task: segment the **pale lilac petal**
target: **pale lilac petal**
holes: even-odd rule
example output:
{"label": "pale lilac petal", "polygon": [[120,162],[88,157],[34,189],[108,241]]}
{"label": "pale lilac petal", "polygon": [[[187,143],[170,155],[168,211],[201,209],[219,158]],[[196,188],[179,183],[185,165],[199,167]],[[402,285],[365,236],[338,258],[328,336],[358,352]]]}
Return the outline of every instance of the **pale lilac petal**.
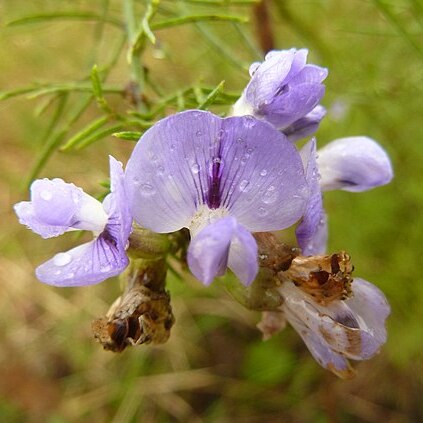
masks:
{"label": "pale lilac petal", "polygon": [[[250,70],[251,79],[240,98],[234,106],[232,112],[234,116],[252,115],[259,119],[270,122],[279,129],[284,129],[303,118],[315,108],[323,96],[325,90],[322,82],[327,76],[327,69],[306,63],[308,51],[304,49],[300,50],[293,49],[280,51],[272,51],[267,54],[263,63],[255,63],[251,65]],[[301,128],[305,134],[310,134],[317,128],[321,118],[317,121],[309,119],[305,122],[299,122],[298,132]],[[289,128],[288,132],[292,132],[294,128]]]}
{"label": "pale lilac petal", "polygon": [[251,284],[255,278],[258,272],[258,249],[257,244],[252,234],[240,225],[237,223],[232,239],[230,247],[228,265],[242,283],[247,286]]}
{"label": "pale lilac petal", "polygon": [[20,223],[28,226],[31,230],[45,238],[57,236],[65,232],[77,222],[76,215],[80,207],[81,198],[83,194],[81,190],[72,184],[66,183],[60,179],[40,179],[33,182],[30,189],[31,193],[31,202],[22,202],[15,205],[15,211],[19,218]]}
{"label": "pale lilac petal", "polygon": [[383,293],[374,285],[360,278],[354,278],[352,285],[353,297],[347,300],[346,303],[353,312],[360,316],[360,325],[375,339],[379,346],[386,342],[386,337],[387,337],[385,324],[386,320],[390,313],[390,307]]}
{"label": "pale lilac petal", "polygon": [[389,307],[382,293],[369,283],[360,279],[354,288],[355,280],[352,284],[353,297],[345,301],[333,301],[327,306],[320,305],[309,296],[291,283],[284,283],[281,288],[281,293],[284,299],[283,310],[290,322],[289,316],[293,315],[314,334],[315,339],[320,340],[319,343],[330,349],[335,353],[354,360],[363,360],[368,359],[375,355],[386,340],[385,321],[389,311]]}
{"label": "pale lilac petal", "polygon": [[247,101],[257,107],[270,101],[283,84],[286,77],[291,69],[292,63],[295,56],[295,50],[291,49],[272,54],[268,54],[260,67],[256,68],[253,76],[245,91]]}
{"label": "pale lilac petal", "polygon": [[283,129],[292,124],[297,120],[305,116],[316,107],[323,96],[325,91],[325,87],[317,83],[305,83],[294,86],[287,85],[284,91],[278,95],[274,97],[273,101],[263,105],[257,109],[257,116],[271,123],[278,129]]}
{"label": "pale lilac petal", "polygon": [[334,351],[332,349],[323,338],[323,337],[306,326],[306,324],[288,309],[286,316],[289,322],[301,337],[316,361],[323,367],[334,372],[340,376],[348,377],[351,373],[350,367],[348,361],[341,354]]}
{"label": "pale lilac petal", "polygon": [[139,224],[157,232],[170,232],[189,226],[195,213],[201,205],[206,205],[212,209],[221,207],[226,209],[249,231],[279,230],[290,226],[301,217],[308,190],[300,157],[294,146],[281,134],[272,127],[251,117],[234,117],[222,119],[208,112],[186,111],[169,117],[159,122],[148,131],[136,146],[126,168],[125,185],[134,218]]}
{"label": "pale lilac petal", "polygon": [[321,191],[319,183],[319,176],[316,159],[316,140],[312,138],[303,148],[300,153],[305,168],[306,178],[309,185],[310,195],[306,205],[306,209],[301,221],[296,230],[296,234],[297,240],[304,256],[322,254],[325,252],[327,240],[327,222],[325,213],[323,208]]}
{"label": "pale lilac petal", "polygon": [[124,249],[110,237],[109,238],[106,231],[96,239],[88,243],[83,244],[66,252],[56,254],[53,258],[39,266],[36,270],[36,275],[39,280],[47,284],[60,287],[81,286],[96,284],[106,279],[119,274],[126,268],[129,262]]}
{"label": "pale lilac petal", "polygon": [[321,121],[326,114],[326,109],[322,106],[318,104],[313,110],[303,117],[295,121],[290,125],[288,127],[284,128],[282,132],[286,135],[289,141],[294,142],[302,138],[308,137],[316,132],[319,126]]}
{"label": "pale lilac petal", "polygon": [[321,176],[320,184],[323,190],[328,190],[339,189],[356,192],[365,191],[389,183],[393,176],[392,166],[389,157],[383,148],[373,140],[363,136],[338,139],[330,143],[318,151],[318,165]]}
{"label": "pale lilac petal", "polygon": [[111,156],[109,156],[110,166],[111,192],[102,203],[108,214],[108,220],[106,228],[111,236],[115,239],[119,241],[124,249],[125,246],[132,228],[132,216],[130,212],[125,190],[124,181],[124,174],[121,163]]}
{"label": "pale lilac petal", "polygon": [[187,259],[190,269],[194,276],[206,285],[210,284],[216,276],[221,276],[225,273],[227,266],[231,241],[237,225],[235,218],[228,217],[220,219],[217,221],[208,225],[203,229],[191,240],[188,251]]}

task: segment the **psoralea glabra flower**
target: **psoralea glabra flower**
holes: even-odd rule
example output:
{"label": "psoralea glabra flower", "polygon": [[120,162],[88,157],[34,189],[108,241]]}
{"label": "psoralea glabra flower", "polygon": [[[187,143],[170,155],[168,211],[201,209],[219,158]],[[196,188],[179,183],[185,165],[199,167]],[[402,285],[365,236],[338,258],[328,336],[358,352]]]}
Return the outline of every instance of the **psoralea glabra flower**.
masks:
{"label": "psoralea glabra flower", "polygon": [[125,269],[129,262],[125,251],[132,224],[132,220],[127,203],[123,182],[123,172],[121,163],[110,157],[111,192],[102,203],[87,194],[73,184],[67,183],[60,179],[40,179],[33,182],[31,186],[31,202],[19,202],[14,207],[21,223],[28,226],[32,230],[44,238],[54,237],[72,230],[91,230],[95,235],[95,239],[70,250],[56,254],[53,258],[42,264],[36,270],[36,275],[39,280],[50,285],[61,286],[79,286],[95,284],[120,273]]}
{"label": "psoralea glabra flower", "polygon": [[355,192],[362,192],[389,183],[393,176],[392,166],[387,154],[380,145],[370,138],[362,136],[337,139],[316,152],[315,140],[312,140],[303,147],[301,154],[304,163],[306,175],[310,190],[310,194],[305,213],[296,231],[297,239],[304,255],[312,255],[324,253],[326,249],[327,235],[327,220],[322,201],[322,191],[338,189]]}
{"label": "psoralea glabra flower", "polygon": [[210,284],[216,276],[222,276],[228,266],[246,286],[253,281],[258,271],[257,244],[250,232],[281,230],[294,224],[303,213],[308,191],[301,159],[295,147],[279,132],[267,123],[259,121],[252,117],[233,117],[222,119],[208,112],[198,111],[186,111],[161,120],[146,132],[135,147],[125,171],[125,185],[132,213],[137,223],[153,231],[162,233],[173,232],[185,227],[189,229],[192,237],[188,252],[188,263],[193,274],[205,284]]}
{"label": "psoralea glabra flower", "polygon": [[315,132],[326,113],[325,109],[319,103],[325,92],[325,88],[322,82],[327,76],[327,69],[306,63],[308,51],[304,49],[289,49],[291,50],[271,51],[266,56],[264,62],[253,63],[250,67],[250,73],[251,79],[240,98],[233,107],[232,114],[236,116],[252,115],[259,119],[270,122],[278,129],[283,131],[291,141],[308,136]]}

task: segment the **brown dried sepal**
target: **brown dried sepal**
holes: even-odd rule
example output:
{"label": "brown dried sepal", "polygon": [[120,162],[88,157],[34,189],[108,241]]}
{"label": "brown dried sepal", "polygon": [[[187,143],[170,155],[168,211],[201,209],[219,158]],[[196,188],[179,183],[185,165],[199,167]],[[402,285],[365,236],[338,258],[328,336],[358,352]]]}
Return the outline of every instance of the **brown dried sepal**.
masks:
{"label": "brown dried sepal", "polygon": [[166,342],[170,335],[170,330],[174,323],[169,293],[164,290],[165,271],[155,266],[130,269],[128,276],[130,283],[121,297],[116,300],[109,310],[106,316],[92,321],[93,336],[103,345],[104,349],[119,352],[123,351],[127,346],[152,343],[158,344]]}
{"label": "brown dried sepal", "polygon": [[290,268],[285,272],[283,276],[293,281],[296,286],[313,297],[315,301],[325,306],[331,302],[337,300],[344,300],[351,296],[351,287],[353,267],[350,260],[350,256],[344,252],[323,256],[312,256],[308,257],[302,256],[295,257],[292,261]]}

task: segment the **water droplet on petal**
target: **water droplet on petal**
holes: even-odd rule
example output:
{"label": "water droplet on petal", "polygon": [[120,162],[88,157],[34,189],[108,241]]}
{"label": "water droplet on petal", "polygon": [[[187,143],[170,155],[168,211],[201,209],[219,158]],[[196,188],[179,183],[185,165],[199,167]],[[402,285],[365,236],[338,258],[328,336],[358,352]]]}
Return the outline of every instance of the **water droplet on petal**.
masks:
{"label": "water droplet on petal", "polygon": [[265,216],[266,216],[268,212],[267,213],[267,209],[261,206],[258,209],[258,211],[259,215],[264,217]]}
{"label": "water droplet on petal", "polygon": [[64,266],[68,264],[72,261],[72,256],[68,253],[59,253],[54,256],[53,261],[54,265],[59,266]]}
{"label": "water droplet on petal", "polygon": [[260,176],[264,177],[265,176],[266,176],[268,172],[266,171],[268,170],[264,169],[260,172]]}
{"label": "water droplet on petal", "polygon": [[140,188],[141,192],[142,195],[147,196],[155,194],[156,190],[155,190],[154,186],[148,183],[143,183]]}
{"label": "water droplet on petal", "polygon": [[196,133],[196,136],[201,136],[202,134],[202,133],[199,129]]}
{"label": "water droplet on petal", "polygon": [[275,202],[278,199],[279,195],[275,187],[274,186],[270,186],[266,191],[263,196],[263,200],[262,201],[267,204],[271,204]]}
{"label": "water droplet on petal", "polygon": [[199,173],[201,167],[200,166],[198,163],[194,163],[191,167],[191,169],[192,173],[197,174]]}
{"label": "water droplet on petal", "polygon": [[158,166],[157,168],[157,172],[160,176],[161,175],[163,174],[165,170],[163,166]]}
{"label": "water droplet on petal", "polygon": [[46,190],[42,190],[40,193],[40,197],[45,201],[48,201],[52,199],[53,195],[51,191]]}
{"label": "water droplet on petal", "polygon": [[239,185],[239,188],[241,192],[248,192],[250,189],[251,188],[250,183],[248,180],[245,179],[241,181]]}
{"label": "water droplet on petal", "polygon": [[175,144],[170,144],[170,150],[173,151],[177,148],[176,147]]}

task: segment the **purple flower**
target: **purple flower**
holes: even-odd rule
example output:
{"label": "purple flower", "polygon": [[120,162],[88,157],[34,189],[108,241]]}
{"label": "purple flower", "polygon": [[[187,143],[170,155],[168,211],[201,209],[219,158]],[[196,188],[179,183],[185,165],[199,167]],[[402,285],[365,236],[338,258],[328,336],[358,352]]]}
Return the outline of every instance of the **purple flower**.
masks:
{"label": "purple flower", "polygon": [[327,76],[327,69],[306,63],[308,49],[291,50],[272,51],[267,54],[263,63],[253,63],[250,67],[251,79],[240,98],[233,107],[232,114],[236,116],[247,115],[252,115],[259,119],[267,121],[286,134],[291,142],[314,133],[326,112],[322,106],[318,105],[325,92],[325,88],[322,82]]}
{"label": "purple flower", "polygon": [[246,286],[253,281],[258,271],[257,245],[250,232],[279,230],[291,226],[303,213],[308,191],[300,156],[293,145],[280,133],[270,125],[250,117],[235,117],[222,119],[210,113],[201,111],[186,111],[162,120],[146,132],[136,146],[128,163],[125,174],[125,186],[134,219],[142,226],[159,233],[174,232],[184,227],[189,229],[192,237],[188,252],[188,263],[193,274],[206,285],[211,283],[215,277],[223,274],[228,266]]}
{"label": "purple flower", "polygon": [[324,306],[319,304],[309,295],[302,291],[291,282],[285,282],[281,285],[280,292],[284,300],[281,310],[283,315],[299,334],[302,338],[315,359],[324,367],[343,377],[349,377],[353,374],[347,359],[358,360],[366,360],[375,355],[386,341],[385,321],[390,313],[390,308],[383,293],[376,287],[370,283],[360,278],[354,278],[351,286],[353,295],[345,301],[334,301]]}
{"label": "purple flower", "polygon": [[392,168],[389,157],[379,144],[365,136],[353,137],[338,139],[328,144],[316,153],[316,147],[314,139],[304,146],[300,153],[303,160],[307,180],[309,184],[310,195],[304,215],[296,231],[297,239],[304,255],[313,255],[325,253],[327,238],[327,220],[322,201],[322,191],[337,189],[355,192],[365,191],[389,183],[393,176]]}
{"label": "purple flower", "polygon": [[73,230],[88,230],[93,231],[96,237],[90,242],[81,245],[66,252],[59,253],[36,269],[37,278],[47,284],[57,286],[79,286],[95,284],[120,273],[125,269],[129,262],[125,251],[132,224],[132,219],[127,204],[123,182],[123,172],[121,163],[110,156],[111,192],[105,199],[102,204],[71,183],[67,183],[60,179],[40,179],[33,182],[31,186],[31,202],[19,202],[14,207],[20,222],[44,238],[54,237]]}

